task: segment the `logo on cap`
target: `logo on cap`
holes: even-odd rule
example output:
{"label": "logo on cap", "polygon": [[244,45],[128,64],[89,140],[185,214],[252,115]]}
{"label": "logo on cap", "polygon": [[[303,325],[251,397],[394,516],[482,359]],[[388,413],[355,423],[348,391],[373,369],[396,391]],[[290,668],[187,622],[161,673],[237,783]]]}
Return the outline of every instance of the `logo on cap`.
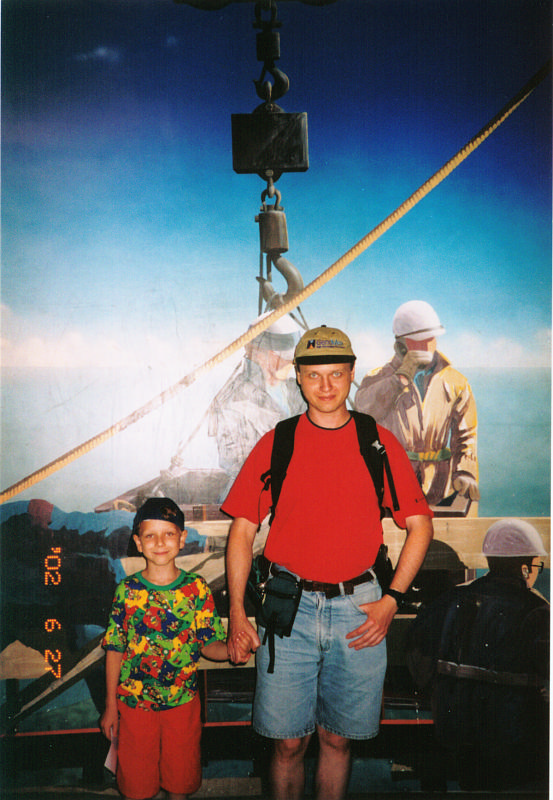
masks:
{"label": "logo on cap", "polygon": [[347,345],[344,341],[337,339],[311,339],[307,341],[306,348],[307,350],[315,348],[315,349],[320,348],[343,348]]}

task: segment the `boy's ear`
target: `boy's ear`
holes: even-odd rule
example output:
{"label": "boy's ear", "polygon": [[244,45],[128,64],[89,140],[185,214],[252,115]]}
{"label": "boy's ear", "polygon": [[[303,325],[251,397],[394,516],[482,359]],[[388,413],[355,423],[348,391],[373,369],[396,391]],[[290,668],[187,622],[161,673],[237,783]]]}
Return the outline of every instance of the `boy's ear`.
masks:
{"label": "boy's ear", "polygon": [[188,529],[184,529],[181,533],[180,546],[180,550],[184,547],[188,533]]}
{"label": "boy's ear", "polygon": [[141,541],[139,535],[135,534],[133,534],[133,538],[139,553],[142,553],[142,548]]}

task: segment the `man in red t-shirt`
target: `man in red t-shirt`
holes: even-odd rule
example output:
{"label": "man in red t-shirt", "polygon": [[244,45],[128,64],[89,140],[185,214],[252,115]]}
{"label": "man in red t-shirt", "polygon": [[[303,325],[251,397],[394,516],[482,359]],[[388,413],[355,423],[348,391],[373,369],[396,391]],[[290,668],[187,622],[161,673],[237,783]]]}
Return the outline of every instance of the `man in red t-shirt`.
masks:
{"label": "man in red t-shirt", "polygon": [[[288,571],[300,579],[303,588],[291,635],[276,639],[274,672],[268,672],[269,652],[245,614],[244,598],[255,535],[271,504],[270,492],[264,491],[260,476],[269,469],[274,431],[265,435],[252,450],[222,507],[233,518],[227,549],[227,572],[230,600],[228,645],[232,661],[245,664],[251,652],[256,650],[257,678],[252,724],[257,732],[274,740],[271,776],[273,800],[300,800],[304,789],[304,757],[311,735],[317,730],[320,748],[315,784],[316,800],[344,800],[350,771],[350,740],[372,738],[378,731],[386,658],[385,635],[404,595],[421,566],[433,534],[431,513],[405,453],[391,432],[378,426],[378,433],[390,462],[399,505],[392,517],[407,533],[390,588],[383,596],[372,567],[382,540],[380,509],[372,480],[359,448],[356,427],[346,403],[354,376],[355,357],[348,337],[342,331],[324,326],[305,332],[295,350],[296,379],[309,408],[295,429],[294,448],[265,547],[265,555],[273,564],[273,571]],[[385,481],[384,507],[391,507],[390,489]]]}

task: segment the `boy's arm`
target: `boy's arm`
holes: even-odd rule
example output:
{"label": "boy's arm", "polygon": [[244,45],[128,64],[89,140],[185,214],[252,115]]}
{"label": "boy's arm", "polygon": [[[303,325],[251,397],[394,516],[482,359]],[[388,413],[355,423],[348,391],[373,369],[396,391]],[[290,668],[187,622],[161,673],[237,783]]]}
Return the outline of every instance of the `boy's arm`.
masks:
{"label": "boy's arm", "polygon": [[112,650],[107,650],[106,655],[106,705],[105,710],[100,719],[100,726],[102,731],[107,738],[112,739],[111,730],[116,734],[118,729],[117,688],[119,684],[120,676],[121,662],[123,658],[123,652]]}
{"label": "boy's arm", "polygon": [[209,660],[218,661],[228,661],[229,659],[226,641],[216,640],[200,647],[201,656]]}

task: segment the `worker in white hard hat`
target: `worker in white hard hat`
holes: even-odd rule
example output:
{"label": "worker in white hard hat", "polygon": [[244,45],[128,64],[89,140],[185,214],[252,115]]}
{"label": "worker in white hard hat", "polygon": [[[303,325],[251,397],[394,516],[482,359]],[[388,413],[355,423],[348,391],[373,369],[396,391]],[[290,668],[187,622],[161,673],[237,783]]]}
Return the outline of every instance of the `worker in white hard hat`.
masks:
{"label": "worker in white hard hat", "polygon": [[[295,347],[303,331],[290,315],[284,315],[259,334],[245,346],[243,358],[210,403],[207,414],[208,422],[208,435],[216,440],[220,469],[194,471],[187,466],[190,438],[185,439],[179,443],[168,468],[161,470],[158,477],[97,508],[103,512],[114,507],[137,508],[149,496],[168,496],[180,503],[217,504],[225,497],[248,454],[259,439],[282,419],[302,413],[307,408],[293,374],[293,360]],[[266,311],[252,322],[250,328],[270,314]]]}
{"label": "worker in white hard hat", "polygon": [[549,562],[543,539],[535,527],[526,520],[503,518],[491,524],[483,541],[482,551],[488,562],[489,572],[470,583],[455,587],[420,611],[407,634],[407,662],[419,689],[430,692],[435,729],[440,744],[455,755],[461,789],[493,791],[547,787],[548,768],[549,642],[550,610],[548,601],[533,588],[538,576]]}
{"label": "worker in white hard hat", "polygon": [[[263,434],[270,430],[282,419],[302,413],[307,408],[293,374],[293,360],[295,348],[303,332],[299,325],[288,315],[284,315],[245,346],[245,357],[237,369],[217,394],[210,405],[208,434],[216,438],[220,467],[228,474],[228,482],[221,494],[221,498],[227,494],[247,456]],[[256,319],[252,325],[265,318],[271,312],[266,312]]]}
{"label": "worker in white hard hat", "polygon": [[464,376],[452,367],[448,359],[437,350],[437,340],[445,331],[434,308],[427,301],[413,300],[404,303],[396,310],[392,325],[395,338],[395,353],[391,361],[365,376],[355,396],[355,405],[358,410],[371,415],[382,425],[394,433],[406,450],[430,506],[449,506],[458,494],[471,501],[470,516],[476,515],[479,496],[477,449],[477,418],[476,405],[470,385]]}

